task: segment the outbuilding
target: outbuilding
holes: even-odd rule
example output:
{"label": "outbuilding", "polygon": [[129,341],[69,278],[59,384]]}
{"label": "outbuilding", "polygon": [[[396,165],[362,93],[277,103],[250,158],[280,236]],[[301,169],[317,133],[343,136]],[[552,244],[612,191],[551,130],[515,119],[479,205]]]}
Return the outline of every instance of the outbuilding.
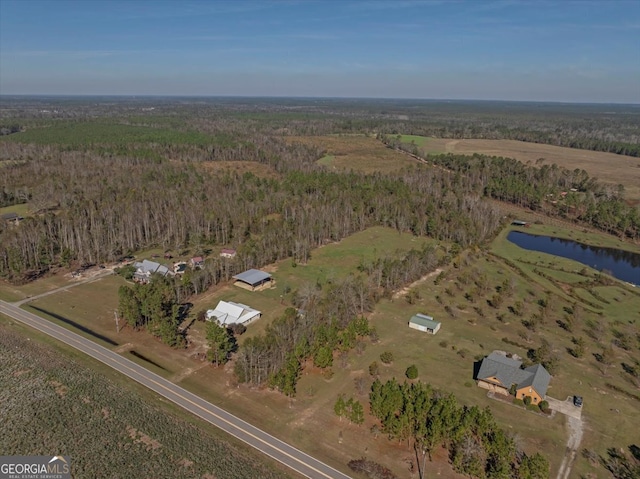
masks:
{"label": "outbuilding", "polygon": [[409,328],[415,329],[435,335],[439,330],[441,326],[441,323],[437,321],[432,317],[422,314],[418,313],[411,318],[409,322]]}
{"label": "outbuilding", "polygon": [[270,287],[272,283],[272,276],[268,273],[255,269],[251,269],[232,277],[236,280],[233,285],[252,291],[261,290]]}

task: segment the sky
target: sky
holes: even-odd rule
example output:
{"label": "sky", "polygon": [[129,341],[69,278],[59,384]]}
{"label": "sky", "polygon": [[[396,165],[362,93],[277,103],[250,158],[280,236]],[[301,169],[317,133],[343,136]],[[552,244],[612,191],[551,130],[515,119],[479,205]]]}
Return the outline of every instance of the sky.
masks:
{"label": "sky", "polygon": [[247,96],[342,97],[507,100],[616,103],[640,103],[640,0],[575,1],[453,0],[264,0],[206,1],[0,0],[0,94]]}

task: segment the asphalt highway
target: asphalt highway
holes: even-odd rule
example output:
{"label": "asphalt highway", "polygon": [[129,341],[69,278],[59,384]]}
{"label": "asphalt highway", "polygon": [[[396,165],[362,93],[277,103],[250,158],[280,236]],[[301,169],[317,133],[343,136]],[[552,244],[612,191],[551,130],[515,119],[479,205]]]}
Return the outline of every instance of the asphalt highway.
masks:
{"label": "asphalt highway", "polygon": [[4,301],[0,301],[0,312],[48,335],[100,361],[164,397],[193,414],[214,425],[302,475],[312,479],[350,479],[348,476],[320,461],[261,430],[154,373],[114,352],[60,326]]}

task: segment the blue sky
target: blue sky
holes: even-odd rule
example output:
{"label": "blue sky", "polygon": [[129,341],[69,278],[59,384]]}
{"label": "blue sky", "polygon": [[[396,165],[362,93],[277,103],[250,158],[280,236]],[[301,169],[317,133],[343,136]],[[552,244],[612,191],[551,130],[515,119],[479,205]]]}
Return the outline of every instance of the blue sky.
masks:
{"label": "blue sky", "polygon": [[408,0],[380,1],[364,0],[200,1],[0,0],[0,94],[224,95],[255,96],[311,96],[512,100],[640,103],[640,0],[578,1],[468,1]]}

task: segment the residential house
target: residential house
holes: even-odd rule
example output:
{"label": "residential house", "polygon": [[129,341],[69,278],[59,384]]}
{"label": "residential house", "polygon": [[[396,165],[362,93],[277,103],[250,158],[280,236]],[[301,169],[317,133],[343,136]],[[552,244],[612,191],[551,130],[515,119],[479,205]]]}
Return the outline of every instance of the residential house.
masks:
{"label": "residential house", "polygon": [[136,270],[133,276],[134,281],[141,283],[149,283],[153,274],[160,274],[161,276],[165,276],[171,272],[167,267],[156,262],[150,261],[145,259],[141,262],[133,263]]}
{"label": "residential house", "polygon": [[237,254],[235,249],[228,249],[224,248],[226,249],[222,249],[220,253],[220,257],[231,259],[235,258]]}
{"label": "residential house", "polygon": [[418,313],[411,318],[409,322],[409,328],[415,329],[435,335],[439,330],[441,326],[441,323],[437,321],[432,317]]}
{"label": "residential house", "polygon": [[197,256],[190,259],[190,266],[194,269],[198,268],[201,269],[204,265],[204,258],[201,256]]}
{"label": "residential house", "polygon": [[227,326],[231,324],[248,324],[261,317],[261,312],[241,303],[230,302],[224,301],[220,301],[214,310],[208,310],[206,314],[207,320],[216,320],[220,326]]}
{"label": "residential house", "polygon": [[528,396],[532,398],[532,404],[538,404],[545,399],[551,376],[543,366],[539,364],[522,369],[522,361],[508,356],[503,351],[494,351],[482,361],[477,377],[478,386],[503,395],[509,395],[511,389],[515,387],[515,398],[522,399]]}

